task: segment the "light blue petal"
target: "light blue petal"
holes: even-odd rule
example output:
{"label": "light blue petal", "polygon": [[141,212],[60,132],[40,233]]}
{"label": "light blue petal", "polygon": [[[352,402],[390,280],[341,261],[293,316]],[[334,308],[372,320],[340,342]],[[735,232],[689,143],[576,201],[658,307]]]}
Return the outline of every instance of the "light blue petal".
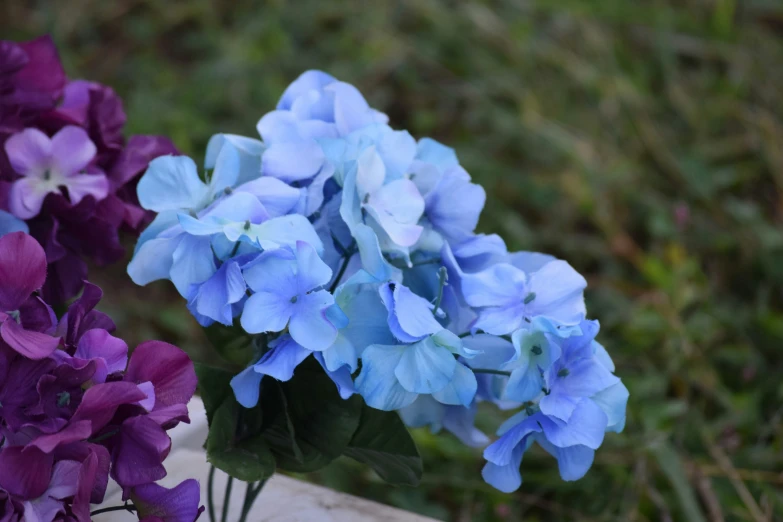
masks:
{"label": "light blue petal", "polygon": [[527,447],[529,444],[529,435],[541,431],[540,421],[545,419],[540,413],[535,415],[523,418],[519,423],[505,431],[503,435],[497,440],[486,448],[483,453],[484,458],[488,461],[498,465],[506,465],[512,462],[515,449],[519,447]]}
{"label": "light blue petal", "polygon": [[522,251],[508,254],[507,262],[523,271],[529,275],[537,271],[547,264],[553,261],[557,261],[555,257],[550,255],[536,252]]}
{"label": "light blue petal", "polygon": [[458,165],[458,160],[455,150],[431,138],[425,137],[418,141],[416,156],[417,159],[433,164],[442,170]]}
{"label": "light blue petal", "polygon": [[472,331],[482,331],[490,334],[499,335],[507,335],[520,328],[524,322],[524,308],[520,303],[515,305],[483,308],[479,312],[479,316],[472,327]]}
{"label": "light blue petal", "polygon": [[214,168],[209,179],[209,186],[212,197],[218,196],[227,189],[231,189],[237,184],[241,160],[237,149],[229,143],[224,143],[217,155],[215,162]]}
{"label": "light blue petal", "polygon": [[245,183],[236,188],[234,192],[246,192],[251,194],[257,198],[266,209],[271,217],[276,217],[288,214],[295,208],[301,197],[299,189],[290,186],[278,179],[270,176],[265,176]]}
{"label": "light blue petal", "polygon": [[168,211],[157,214],[153,220],[140,235],[134,250],[134,254],[140,249],[141,245],[150,240],[155,238],[165,231],[179,224],[178,215],[177,211]]}
{"label": "light blue petal", "polygon": [[478,335],[463,338],[462,341],[464,345],[470,349],[479,353],[469,361],[469,365],[474,368],[491,369],[502,369],[509,363],[513,361],[517,358],[517,354],[512,343],[505,339],[493,335],[485,334],[476,334]]}
{"label": "light blue petal", "polygon": [[593,352],[595,357],[601,365],[605,367],[608,371],[613,372],[615,371],[615,366],[610,356],[604,346],[597,342],[598,341],[592,340],[592,346]]}
{"label": "light blue petal", "polygon": [[506,307],[514,305],[524,299],[527,294],[527,279],[524,272],[508,264],[496,264],[488,269],[475,274],[466,274],[462,277],[461,288],[465,299],[470,306],[479,307]]}
{"label": "light blue petal", "polygon": [[567,375],[556,374],[553,378],[554,382],[549,383],[552,389],[558,393],[576,397],[589,397],[620,382],[619,378],[612,374],[594,358],[581,358],[566,365]]}
{"label": "light blue petal", "polygon": [[140,203],[143,208],[157,212],[163,212],[169,210],[200,210],[207,202],[208,188],[199,178],[196,165],[188,156],[163,156],[152,160],[147,170],[138,183],[137,191]]}
{"label": "light blue petal", "polygon": [[477,388],[477,381],[475,376],[472,371],[458,362],[455,367],[453,376],[449,383],[443,388],[433,393],[433,397],[441,403],[451,405],[460,405],[466,407],[471,404],[476,394]]}
{"label": "light blue petal", "polygon": [[224,263],[212,277],[199,286],[195,299],[195,308],[197,313],[228,326],[233,324],[232,305],[240,301],[245,296],[246,286],[239,264],[229,261]]}
{"label": "light blue petal", "polygon": [[543,377],[536,366],[534,365],[521,368],[513,371],[506,385],[503,395],[503,399],[521,402],[525,402],[533,400],[541,394],[545,384]]}
{"label": "light blue petal", "polygon": [[246,408],[253,408],[258,402],[260,391],[260,385],[263,375],[256,372],[252,366],[247,368],[231,379],[231,386],[234,392],[236,398],[239,403]]}
{"label": "light blue petal", "polygon": [[278,332],[283,330],[286,326],[293,312],[293,305],[287,297],[265,292],[257,292],[248,298],[245,304],[241,318],[241,325],[246,332],[253,334],[267,332]]}
{"label": "light blue petal", "polygon": [[470,238],[478,223],[479,217],[486,200],[486,193],[481,186],[470,182],[470,178],[461,167],[456,167],[446,171],[438,184],[426,199],[426,214],[435,229],[441,233],[449,242],[459,242]]}
{"label": "light blue petal", "polygon": [[447,386],[454,376],[458,363],[449,350],[436,344],[428,339],[426,339],[405,348],[399,362],[395,368],[394,373],[401,385],[410,392],[428,394],[436,392]]}
{"label": "light blue petal", "polygon": [[580,479],[585,475],[593,463],[595,451],[585,446],[579,445],[563,448],[559,448],[546,441],[545,437],[535,436],[538,443],[549,453],[557,459],[560,474],[562,479],[566,481],[572,481]]}
{"label": "light blue petal", "polygon": [[575,409],[583,398],[555,392],[551,393],[542,397],[539,402],[539,406],[542,412],[546,415],[554,417],[563,421],[568,421]]}
{"label": "light blue petal", "polygon": [[264,144],[259,140],[242,136],[230,134],[216,134],[211,137],[207,146],[205,161],[205,169],[215,169],[218,156],[224,146],[231,146],[236,150],[239,156],[239,162],[237,170],[237,174],[234,184],[239,185],[258,178],[261,174],[260,166],[261,164],[261,156],[265,148]]}
{"label": "light blue petal", "polygon": [[261,171],[263,175],[275,177],[288,183],[312,178],[318,173],[325,161],[324,155],[318,143],[313,140],[306,140],[301,142],[289,143],[277,143],[270,145],[264,153],[261,160]]}
{"label": "light blue petal", "polygon": [[366,225],[360,223],[355,226],[353,231],[353,235],[356,241],[361,259],[363,268],[378,281],[387,281],[394,278],[394,270],[383,256],[379,244],[378,239],[372,228]]}
{"label": "light blue petal", "polygon": [[334,297],[327,291],[322,290],[299,295],[293,309],[289,323],[289,331],[294,340],[309,350],[320,351],[329,348],[337,337],[337,329],[326,316],[326,310],[334,304]]}
{"label": "light blue petal", "polygon": [[470,407],[456,406],[447,406],[445,409],[445,414],[443,418],[443,425],[447,430],[453,434],[464,444],[470,447],[478,448],[486,446],[490,440],[482,431],[475,427],[474,422],[477,409],[475,401]]}
{"label": "light blue petal", "polygon": [[[339,287],[335,294],[335,299],[340,308],[348,318],[348,324],[340,330],[340,337],[345,339],[352,347],[351,353],[360,356],[365,347],[373,344],[388,345],[395,343],[394,337],[389,329],[386,317],[387,313],[378,292],[377,285],[371,284],[348,284]],[[344,357],[348,357],[350,353],[346,350]],[[327,354],[326,359],[330,361],[331,354]],[[350,364],[348,359],[344,359],[344,364]],[[356,366],[351,365],[354,371]]]}
{"label": "light blue petal", "polygon": [[6,234],[19,231],[29,233],[29,229],[25,222],[19,219],[7,212],[0,210],[0,237]]}
{"label": "light blue petal", "polygon": [[170,277],[175,286],[183,297],[190,298],[192,285],[203,283],[217,271],[209,237],[184,236],[177,246],[173,253]]}
{"label": "light blue petal", "polygon": [[127,269],[128,274],[135,284],[143,286],[153,281],[170,278],[174,253],[185,236],[181,235],[171,238],[159,238],[146,241],[135,254]]}
{"label": "light blue petal", "polygon": [[405,390],[397,380],[394,371],[406,349],[406,346],[393,346],[371,345],[366,348],[362,355],[362,369],[355,383],[357,391],[364,397],[366,403],[371,407],[386,411],[398,410],[412,403],[416,399],[417,394]]}
{"label": "light blue petal", "polygon": [[325,350],[317,353],[321,354],[324,360],[324,363],[329,370],[334,371],[344,366],[352,373],[358,368],[358,355],[352,343],[339,331],[333,344]]}
{"label": "light blue petal", "polygon": [[420,395],[413,403],[399,410],[400,417],[408,427],[415,428],[429,426],[433,434],[437,433],[441,430],[445,413],[446,406],[438,402],[428,395]]}
{"label": "light blue petal", "polygon": [[620,381],[618,383],[595,395],[591,398],[606,414],[608,418],[608,424],[605,430],[620,433],[624,428],[626,417],[626,410],[629,393],[626,387]]}
{"label": "light blue petal", "polygon": [[256,372],[263,375],[267,375],[281,381],[289,381],[293,376],[295,368],[309,356],[312,352],[298,344],[288,336],[282,336],[274,345],[270,351],[266,352],[258,362],[252,367]]}
{"label": "light blue petal", "polygon": [[520,466],[525,449],[522,445],[514,449],[508,464],[502,465],[498,465],[491,462],[487,462],[482,470],[482,476],[484,481],[504,493],[511,493],[519,489],[522,483],[522,478],[520,472]]}
{"label": "light blue petal", "polygon": [[291,250],[281,249],[266,251],[247,264],[243,266],[243,274],[248,286],[255,292],[263,292],[271,294],[279,294],[283,300],[289,300],[297,294],[297,287],[296,258]]}
{"label": "light blue petal", "polygon": [[294,247],[298,241],[303,241],[314,247],[319,254],[323,251],[323,244],[312,224],[303,215],[287,215],[271,219],[258,225],[252,225],[246,230],[244,226],[237,228],[235,233],[231,234],[227,233],[229,239],[236,241],[243,237],[265,250],[272,250],[285,246]]}
{"label": "light blue petal", "polygon": [[380,286],[379,291],[382,300],[388,311],[388,321],[389,327],[396,338],[403,342],[412,343],[442,330],[442,326],[437,322],[432,313],[433,306],[428,301],[412,292],[402,284],[391,282]]}
{"label": "light blue petal", "polygon": [[321,365],[326,373],[335,384],[342,399],[348,399],[356,392],[354,384],[352,379],[351,372],[347,366],[340,367],[336,370],[330,370],[327,366],[323,356],[323,352],[314,352],[313,354],[316,359]]}
{"label": "light blue petal", "polygon": [[287,87],[277,105],[277,110],[290,110],[295,100],[299,97],[312,90],[321,91],[328,85],[337,81],[335,78],[328,74],[319,70],[309,70],[304,72],[293,82]]}
{"label": "light blue petal", "polygon": [[531,275],[529,283],[529,296],[536,296],[526,306],[526,317],[544,316],[553,319],[565,325],[572,325],[580,323],[584,319],[586,311],[583,292],[587,284],[586,280],[565,261],[558,260],[549,263]]}
{"label": "light blue petal", "polygon": [[596,450],[603,441],[605,431],[607,426],[608,418],[602,409],[593,401],[589,399],[582,399],[571,415],[567,423],[551,417],[542,416],[539,422],[548,441],[559,448],[577,445],[583,445]]}
{"label": "light blue petal", "polygon": [[321,260],[313,246],[303,241],[297,241],[295,251],[297,262],[297,293],[302,294],[325,285],[332,279],[332,270]]}

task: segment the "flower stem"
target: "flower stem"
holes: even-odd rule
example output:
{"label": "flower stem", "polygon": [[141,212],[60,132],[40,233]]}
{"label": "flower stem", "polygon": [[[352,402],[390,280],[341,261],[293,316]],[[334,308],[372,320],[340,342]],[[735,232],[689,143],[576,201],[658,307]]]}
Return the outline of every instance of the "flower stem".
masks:
{"label": "flower stem", "polygon": [[207,499],[207,503],[210,521],[211,522],[216,522],[214,501],[213,496],[214,477],[215,475],[216,469],[214,466],[210,466],[210,469],[208,477]]}
{"label": "flower stem", "polygon": [[90,515],[91,517],[97,515],[110,512],[119,511],[127,511],[132,513],[137,511],[136,507],[132,504],[127,504],[120,506],[115,506],[101,509],[91,512]]}
{"label": "flower stem", "polygon": [[252,506],[268,479],[264,479],[254,486],[253,483],[248,483],[243,507],[241,516],[238,522],[246,522],[248,516],[252,507]]}
{"label": "flower stem", "polygon": [[334,292],[338,286],[340,281],[345,273],[349,263],[355,252],[352,249],[345,253],[347,254],[343,258],[342,264],[338,272],[330,289],[330,293],[334,293]]}
{"label": "flower stem", "polygon": [[440,306],[443,296],[444,287],[447,283],[448,275],[446,267],[441,266],[438,271],[439,285],[438,294],[436,300],[434,304],[433,314],[437,319],[437,312]]}
{"label": "flower stem", "polygon": [[233,476],[229,476],[226,486],[222,511],[221,522],[228,522],[228,510],[231,499],[231,495],[233,483]]}
{"label": "flower stem", "polygon": [[506,376],[510,376],[511,372],[499,370],[489,369],[472,369],[473,373],[480,373],[498,375]]}

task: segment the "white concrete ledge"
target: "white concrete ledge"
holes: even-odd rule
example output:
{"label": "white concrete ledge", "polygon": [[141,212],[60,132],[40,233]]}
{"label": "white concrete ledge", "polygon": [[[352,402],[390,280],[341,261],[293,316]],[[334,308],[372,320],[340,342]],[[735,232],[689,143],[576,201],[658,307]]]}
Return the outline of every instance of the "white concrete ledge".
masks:
{"label": "white concrete ledge", "polygon": [[[267,483],[254,504],[253,510],[248,518],[249,522],[433,522],[433,519],[401,510],[281,475],[275,475]],[[172,439],[172,451],[165,463],[169,475],[159,483],[167,487],[172,487],[189,477],[200,481],[202,503],[206,504],[209,467],[202,447],[207,435],[207,422],[203,403],[195,397],[189,405],[191,425],[182,424],[170,432]],[[230,506],[230,522],[237,522],[245,493],[245,483],[234,481]],[[215,479],[214,490],[216,513],[220,516],[227,475],[218,471]],[[136,520],[135,516],[122,512],[114,512],[94,517],[95,521],[128,522]],[[115,483],[110,483],[103,507],[121,504],[121,491]],[[199,520],[208,521],[206,512]]]}

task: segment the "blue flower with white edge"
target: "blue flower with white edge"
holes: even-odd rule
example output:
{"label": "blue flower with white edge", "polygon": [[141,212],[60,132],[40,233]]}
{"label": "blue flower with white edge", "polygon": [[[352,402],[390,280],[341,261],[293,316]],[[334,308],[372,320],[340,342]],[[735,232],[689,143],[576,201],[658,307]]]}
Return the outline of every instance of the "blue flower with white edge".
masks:
{"label": "blue flower with white edge", "polygon": [[475,427],[474,423],[477,410],[477,404],[475,400],[467,407],[460,405],[444,405],[428,395],[420,395],[413,403],[399,410],[400,417],[407,426],[414,428],[428,426],[433,434],[445,429],[457,437],[461,442],[470,447],[484,447],[490,442],[489,438],[482,431]]}
{"label": "blue flower with white edge", "polygon": [[476,378],[468,368],[456,359],[455,355],[469,357],[476,354],[464,348],[460,338],[447,330],[441,331],[413,344],[401,345],[372,345],[366,348],[362,355],[362,369],[356,381],[357,390],[371,407],[387,411],[399,409],[409,405],[421,394],[431,394],[436,401],[447,404],[468,406],[476,394]]}
{"label": "blue flower with white edge", "polygon": [[527,322],[539,316],[567,326],[578,324],[584,319],[586,313],[583,294],[586,283],[585,279],[564,261],[556,260],[545,264],[537,270],[529,274],[513,265],[506,263],[499,263],[481,272],[463,275],[461,282],[461,289],[467,303],[477,309],[479,317],[472,329],[496,335],[509,334],[519,329]]}
{"label": "blue flower with white edge", "polygon": [[332,278],[331,269],[321,260],[315,248],[306,242],[298,241],[294,250],[284,248],[265,252],[243,269],[245,280],[253,293],[246,302],[241,318],[241,325],[248,333],[279,332],[287,328],[293,340],[308,350],[323,350],[331,346],[337,336],[337,329],[327,316],[327,311],[334,303],[334,297],[328,291],[320,289]]}

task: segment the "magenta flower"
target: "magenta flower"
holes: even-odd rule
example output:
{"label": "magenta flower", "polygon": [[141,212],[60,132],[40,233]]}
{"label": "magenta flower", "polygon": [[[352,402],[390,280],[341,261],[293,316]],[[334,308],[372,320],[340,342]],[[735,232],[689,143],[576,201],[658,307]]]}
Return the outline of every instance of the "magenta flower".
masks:
{"label": "magenta flower", "polygon": [[0,40],[0,236],[18,230],[29,231],[45,249],[49,276],[41,293],[50,304],[63,304],[79,293],[87,276],[86,259],[101,265],[117,262],[124,254],[119,235],[120,228],[137,235],[154,217],[139,206],[135,186],[150,161],[158,156],[178,153],[169,139],[156,136],[132,136],[126,141],[122,133],[126,119],[121,100],[110,87],[82,80],[67,80],[56,49],[50,37],[42,37],[32,41],[21,43]]}
{"label": "magenta flower", "polygon": [[[199,513],[199,498],[188,493],[192,488],[188,482],[171,492],[153,484],[167,475],[164,463],[172,445],[167,431],[181,422],[189,422],[186,405],[196,390],[196,374],[191,360],[177,346],[151,340],[138,346],[129,361],[127,344],[109,333],[115,328],[110,318],[94,309],[101,297],[101,290],[87,282],[84,292],[58,321],[51,309],[36,293],[45,285],[46,261],[44,250],[35,239],[21,231],[0,237],[0,441],[0,522],[71,520],[89,522],[92,504],[102,503],[110,476],[123,487],[127,495],[138,489],[140,499],[148,498],[160,519],[193,522]],[[184,494],[188,499],[187,506],[181,502]]]}
{"label": "magenta flower", "polygon": [[93,160],[97,150],[84,129],[73,126],[66,126],[59,131],[51,139],[38,129],[29,128],[10,137],[5,144],[5,150],[12,167],[23,177],[12,183],[9,195],[9,208],[12,214],[24,220],[31,219],[40,213],[45,197],[51,193],[65,193],[72,204],[77,205],[85,196],[91,196],[98,202],[108,195],[109,187],[108,180],[102,172],[88,173],[83,172]]}

